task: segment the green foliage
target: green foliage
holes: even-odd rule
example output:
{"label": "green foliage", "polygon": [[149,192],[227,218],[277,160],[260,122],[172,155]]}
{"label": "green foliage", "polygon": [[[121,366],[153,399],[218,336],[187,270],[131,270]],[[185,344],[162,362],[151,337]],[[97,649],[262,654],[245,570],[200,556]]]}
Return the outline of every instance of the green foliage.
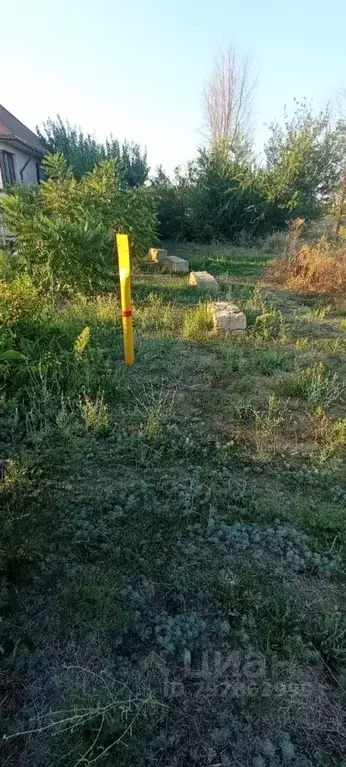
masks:
{"label": "green foliage", "polygon": [[[296,346],[292,297],[282,292],[273,297],[283,314],[273,313],[262,290],[236,280],[231,287],[233,300],[260,316],[271,315],[247,333],[224,340],[214,337],[208,306],[190,293],[185,277],[134,274],[136,365],[124,367],[119,302],[113,293],[89,297],[81,293],[44,299],[24,272],[21,308],[0,327],[0,586],[2,687],[0,762],[11,765],[76,767],[77,763],[110,766],[177,764],[304,765],[338,764],[345,745],[341,691],[346,664],[344,603],[345,571],[344,515],[346,488],[343,455],[346,443],[346,425],[341,403],[330,416],[321,411],[307,414],[298,402],[284,403],[270,393],[281,373],[293,360],[305,367],[315,353],[336,367],[338,392],[342,387],[344,339],[338,331],[335,301],[331,338],[306,340],[305,346]],[[230,285],[233,255],[241,265],[250,255],[225,248],[221,264]],[[11,306],[16,256],[6,264],[4,307]],[[58,184],[63,167],[54,158]],[[214,250],[196,247],[199,257]]]}
{"label": "green foliage", "polygon": [[265,375],[272,375],[278,370],[283,370],[288,371],[292,366],[292,361],[290,357],[286,354],[279,351],[275,349],[268,349],[267,351],[263,351],[260,358],[259,365],[260,371]]}
{"label": "green foliage", "polygon": [[346,133],[342,122],[333,127],[328,109],[315,115],[307,103],[297,103],[293,117],[285,117],[284,126],[274,123],[270,126],[270,136],[265,148],[266,162],[265,167],[255,163],[247,153],[238,154],[230,151],[223,144],[199,150],[196,160],[188,165],[186,174],[177,170],[172,181],[168,179],[160,167],[153,181],[158,205],[159,235],[162,239],[186,239],[198,242],[228,241],[251,242],[254,237],[263,239],[263,247],[286,249],[286,236],[277,237],[277,233],[285,229],[289,220],[300,217],[312,222],[337,206],[338,193],[346,160]]}
{"label": "green foliage", "polygon": [[80,401],[80,407],[83,420],[87,429],[97,434],[102,434],[107,432],[109,424],[108,415],[108,409],[102,394],[99,394],[94,401],[88,396],[84,396]]}
{"label": "green foliage", "polygon": [[2,325],[10,327],[20,320],[30,319],[35,320],[39,318],[42,307],[42,301],[39,296],[36,288],[31,278],[28,274],[20,274],[9,280],[0,280],[0,321]]}
{"label": "green foliage", "polygon": [[90,329],[87,325],[81,332],[78,336],[74,344],[75,357],[78,361],[82,360],[87,347],[90,341]]}
{"label": "green foliage", "polygon": [[267,408],[264,412],[254,411],[255,421],[255,439],[256,453],[259,460],[266,460],[277,453],[278,449],[278,432],[280,427],[284,420],[282,406],[279,400],[275,394],[271,394],[268,399],[268,404]]}
{"label": "green foliage", "polygon": [[150,440],[155,441],[161,437],[167,425],[174,401],[175,393],[164,389],[163,383],[158,390],[154,390],[153,386],[144,389],[139,399],[137,407],[141,417],[141,429],[144,436]]}
{"label": "green foliage", "polygon": [[142,153],[139,145],[125,141],[122,145],[111,136],[102,144],[89,134],[85,135],[80,128],[71,125],[68,121],[64,122],[58,114],[56,120],[49,118],[43,125],[42,131],[37,127],[37,133],[48,152],[61,154],[72,171],[75,178],[79,180],[87,173],[93,171],[95,167],[105,160],[115,160],[118,175],[124,185],[130,187],[136,187],[142,185],[147,179],[149,171],[146,152]]}
{"label": "green foliage", "polygon": [[340,163],[345,152],[344,136],[339,127],[331,129],[329,109],[324,110],[315,116],[310,106],[304,101],[296,104],[296,111],[290,120],[285,113],[284,127],[274,122],[270,127],[271,135],[265,149],[268,176],[270,199],[276,200],[286,218],[300,217],[312,220],[320,217],[331,199],[331,195],[338,184],[340,173]]}
{"label": "green foliage", "polygon": [[280,382],[277,387],[277,391],[283,396],[295,398],[300,398],[306,401],[311,410],[320,407],[326,407],[339,399],[343,390],[338,375],[327,370],[325,366],[322,362],[318,362],[314,366],[307,368]]}
{"label": "green foliage", "polygon": [[17,187],[12,194],[2,201],[6,227],[16,235],[16,251],[15,260],[18,270],[25,271],[39,288],[44,291],[78,289],[91,290],[106,286],[113,277],[114,269],[114,231],[129,233],[133,260],[137,261],[145,256],[155,237],[155,214],[153,197],[149,189],[143,186],[136,189],[123,188],[117,173],[115,160],[106,160],[79,181],[75,179],[62,154],[48,156],[43,163],[49,179],[36,188]]}
{"label": "green foliage", "polygon": [[157,209],[159,235],[161,239],[178,240],[191,239],[193,234],[191,224],[189,220],[189,211],[193,188],[192,186],[191,169],[185,177],[177,168],[172,182],[160,166],[157,170],[156,174],[152,181],[152,187],[155,194]]}
{"label": "green foliage", "polygon": [[183,337],[187,339],[200,340],[206,337],[213,330],[213,320],[209,305],[206,303],[202,303],[190,310],[184,315],[183,333]]}
{"label": "green foliage", "polygon": [[286,334],[287,330],[285,321],[281,312],[274,308],[272,308],[257,316],[255,322],[254,331],[257,337],[267,341],[276,338],[283,342],[286,338]]}
{"label": "green foliage", "polygon": [[246,164],[241,164],[234,161],[233,157],[219,149],[200,150],[195,167],[195,182],[193,196],[193,205],[191,215],[194,235],[197,240],[207,242],[214,240],[231,240],[245,232],[250,236],[262,233],[262,222],[265,215],[266,201],[262,191],[261,173]]}

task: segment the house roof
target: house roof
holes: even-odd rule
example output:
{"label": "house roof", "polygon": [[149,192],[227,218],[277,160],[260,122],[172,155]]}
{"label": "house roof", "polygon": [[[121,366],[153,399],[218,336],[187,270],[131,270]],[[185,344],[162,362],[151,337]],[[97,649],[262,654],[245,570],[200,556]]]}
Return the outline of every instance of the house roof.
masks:
{"label": "house roof", "polygon": [[43,155],[47,152],[41,143],[37,135],[22,123],[13,115],[0,104],[0,140],[16,140]]}

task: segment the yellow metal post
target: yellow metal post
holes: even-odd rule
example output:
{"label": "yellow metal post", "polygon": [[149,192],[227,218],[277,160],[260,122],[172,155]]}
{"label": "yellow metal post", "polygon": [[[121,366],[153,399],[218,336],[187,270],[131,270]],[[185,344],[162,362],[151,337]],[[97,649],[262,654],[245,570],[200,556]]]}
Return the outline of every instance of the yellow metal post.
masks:
{"label": "yellow metal post", "polygon": [[116,234],[116,240],[118,255],[120,283],[122,318],[124,346],[124,358],[127,365],[134,365],[134,343],[133,332],[132,309],[131,295],[130,276],[130,259],[128,235],[124,234]]}

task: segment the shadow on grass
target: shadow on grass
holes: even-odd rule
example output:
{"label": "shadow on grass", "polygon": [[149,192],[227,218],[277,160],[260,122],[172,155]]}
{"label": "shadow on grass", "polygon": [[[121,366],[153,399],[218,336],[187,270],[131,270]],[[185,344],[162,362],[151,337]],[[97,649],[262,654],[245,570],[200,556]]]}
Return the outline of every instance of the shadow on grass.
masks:
{"label": "shadow on grass", "polygon": [[[209,298],[213,299],[216,297],[203,294],[198,292],[187,284],[187,278],[182,278],[178,277],[174,278],[170,276],[161,274],[152,275],[149,283],[147,276],[139,277],[134,277],[132,287],[132,295],[134,304],[139,304],[146,303],[151,295],[161,299],[163,303],[171,304],[172,303],[182,306],[196,305],[200,302]],[[228,272],[220,270],[219,272],[214,271],[215,276],[220,277],[218,299],[223,301],[227,297],[241,302],[247,301],[253,291],[254,285],[251,283],[233,282],[227,278],[233,276]]]}
{"label": "shadow on grass", "polygon": [[231,276],[259,276],[262,270],[267,264],[269,259],[264,256],[252,256],[251,259],[247,258],[203,258],[193,257],[190,261],[190,268],[194,270],[205,270],[216,276],[224,274],[228,274]]}
{"label": "shadow on grass", "polygon": [[197,270],[205,270],[216,276],[224,273],[236,276],[247,276],[258,275],[262,268],[266,266],[273,256],[255,249],[238,247],[229,244],[213,244],[205,245],[193,243],[179,243],[170,242],[163,244],[170,254],[189,260],[190,269]]}
{"label": "shadow on grass", "polygon": [[132,294],[134,303],[143,303],[147,301],[150,295],[156,296],[161,299],[164,303],[174,303],[186,305],[193,304],[197,304],[201,299],[201,295],[197,293],[194,289],[188,286],[187,281],[177,278],[177,282],[172,282],[171,277],[169,283],[159,279],[155,280],[155,278],[150,281],[141,281],[137,278],[133,279]]}

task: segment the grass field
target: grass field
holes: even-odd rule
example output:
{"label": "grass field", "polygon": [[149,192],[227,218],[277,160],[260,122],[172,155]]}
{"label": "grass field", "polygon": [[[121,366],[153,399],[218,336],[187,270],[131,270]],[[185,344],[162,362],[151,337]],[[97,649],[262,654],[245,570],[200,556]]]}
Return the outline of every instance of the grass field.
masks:
{"label": "grass field", "polygon": [[0,486],[2,579],[1,604],[0,731],[6,736],[0,745],[3,767],[158,766],[325,767],[346,764],[346,636],[345,591],[346,540],[345,407],[346,357],[345,304],[276,290],[270,280],[270,255],[252,250],[182,246],[170,249],[171,255],[189,256],[191,265],[219,276],[222,296],[232,297],[247,314],[247,333],[220,339],[214,335],[208,307],[188,286],[186,278],[165,276],[152,267],[133,278],[137,359],[133,369],[124,368],[118,298],[112,295],[76,299],[57,308],[49,308],[37,326],[22,323],[19,344],[25,360],[1,362],[0,452],[4,460],[4,478]]}

